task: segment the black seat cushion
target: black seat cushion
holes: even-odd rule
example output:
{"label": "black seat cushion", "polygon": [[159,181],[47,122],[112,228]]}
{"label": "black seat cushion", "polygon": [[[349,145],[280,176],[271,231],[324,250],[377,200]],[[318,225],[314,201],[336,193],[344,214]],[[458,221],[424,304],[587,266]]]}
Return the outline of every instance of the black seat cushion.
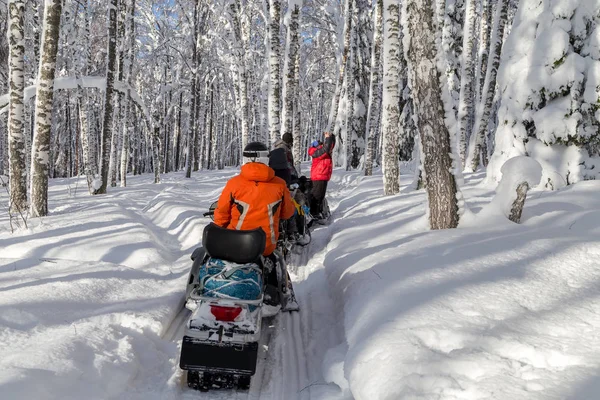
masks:
{"label": "black seat cushion", "polygon": [[243,264],[257,261],[264,251],[266,243],[266,233],[260,228],[252,230],[234,230],[223,228],[213,223],[211,223],[204,228],[203,237],[203,246],[207,253],[212,257]]}

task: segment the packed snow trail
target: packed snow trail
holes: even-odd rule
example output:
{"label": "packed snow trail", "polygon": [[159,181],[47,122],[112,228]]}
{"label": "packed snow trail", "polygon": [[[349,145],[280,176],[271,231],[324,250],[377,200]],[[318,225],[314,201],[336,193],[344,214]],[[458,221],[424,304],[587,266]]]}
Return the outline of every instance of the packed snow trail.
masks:
{"label": "packed snow trail", "polygon": [[[84,179],[58,179],[50,181],[50,216],[30,221],[30,229],[11,234],[1,230],[0,289],[4,292],[0,302],[0,390],[9,398],[79,399],[85,394],[91,399],[222,399],[229,398],[263,400],[298,399],[303,400],[340,399],[340,389],[323,380],[322,361],[328,349],[336,346],[343,337],[339,328],[341,309],[335,309],[328,296],[328,285],[321,261],[330,235],[330,226],[316,226],[311,244],[292,256],[290,267],[301,312],[285,313],[264,321],[257,372],[248,391],[215,391],[200,393],[187,388],[185,374],[178,366],[181,339],[189,313],[182,304],[192,250],[199,246],[203,227],[211,221],[201,215],[219,195],[227,179],[237,172],[232,169],[200,174],[189,181],[179,173],[163,177],[163,184],[153,185],[150,176],[131,177],[128,188],[112,188],[107,196],[87,196]],[[335,219],[335,206],[343,197],[344,190],[337,190],[347,184],[335,176],[327,193]],[[0,227],[9,225],[0,214]],[[48,372],[36,372],[45,367]]]}

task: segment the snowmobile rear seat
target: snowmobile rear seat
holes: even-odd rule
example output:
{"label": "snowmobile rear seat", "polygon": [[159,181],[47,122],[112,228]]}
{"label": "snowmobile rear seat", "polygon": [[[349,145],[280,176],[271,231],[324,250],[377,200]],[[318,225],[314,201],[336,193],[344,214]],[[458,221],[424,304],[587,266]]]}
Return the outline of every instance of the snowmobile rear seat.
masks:
{"label": "snowmobile rear seat", "polygon": [[260,228],[252,230],[234,230],[223,228],[213,223],[211,223],[204,228],[202,244],[207,253],[212,257],[234,262],[241,264],[256,262],[260,257],[264,250],[266,243],[266,233]]}

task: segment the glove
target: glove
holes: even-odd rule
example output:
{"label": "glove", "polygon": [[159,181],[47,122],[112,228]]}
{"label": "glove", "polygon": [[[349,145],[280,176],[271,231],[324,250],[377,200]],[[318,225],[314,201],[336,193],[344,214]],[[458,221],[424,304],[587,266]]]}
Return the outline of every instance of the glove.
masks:
{"label": "glove", "polygon": [[318,140],[315,140],[311,143],[312,147],[317,147],[319,143]]}

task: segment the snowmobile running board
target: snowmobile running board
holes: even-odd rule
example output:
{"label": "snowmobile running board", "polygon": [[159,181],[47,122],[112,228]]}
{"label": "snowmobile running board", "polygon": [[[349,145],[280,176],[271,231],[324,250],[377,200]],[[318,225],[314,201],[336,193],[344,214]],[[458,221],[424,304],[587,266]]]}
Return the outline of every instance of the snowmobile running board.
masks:
{"label": "snowmobile running board", "polygon": [[180,368],[184,370],[193,370],[205,372],[245,375],[253,375],[256,370],[258,351],[258,342],[253,342],[242,344],[220,343],[195,339],[188,336],[183,336],[180,363]]}

